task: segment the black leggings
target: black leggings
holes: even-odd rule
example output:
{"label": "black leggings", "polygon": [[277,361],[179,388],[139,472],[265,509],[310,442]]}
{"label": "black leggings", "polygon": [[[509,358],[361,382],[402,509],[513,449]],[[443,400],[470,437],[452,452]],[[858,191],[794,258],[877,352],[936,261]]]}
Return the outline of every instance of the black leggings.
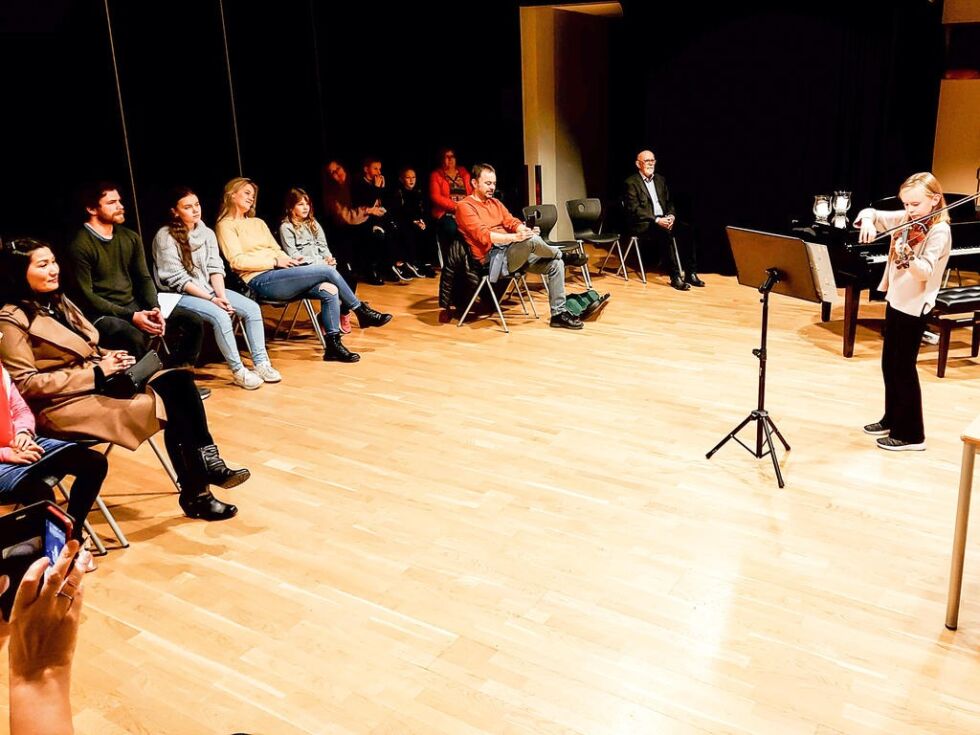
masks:
{"label": "black leggings", "polygon": [[197,449],[214,443],[209,430],[204,406],[191,373],[185,370],[172,370],[163,373],[153,379],[150,385],[161,398],[166,409],[167,419],[164,428],[164,439],[168,454],[182,487],[190,491],[191,487],[199,483],[202,479],[192,474],[184,459],[182,448]]}
{"label": "black leggings", "polygon": [[108,465],[106,457],[98,451],[76,444],[70,444],[50,454],[44,456],[30,467],[8,496],[15,502],[30,503],[52,498],[52,491],[45,479],[51,477],[62,478],[69,475],[75,478],[71,488],[67,511],[75,521],[72,537],[81,541],[84,522],[99,493],[107,473]]}

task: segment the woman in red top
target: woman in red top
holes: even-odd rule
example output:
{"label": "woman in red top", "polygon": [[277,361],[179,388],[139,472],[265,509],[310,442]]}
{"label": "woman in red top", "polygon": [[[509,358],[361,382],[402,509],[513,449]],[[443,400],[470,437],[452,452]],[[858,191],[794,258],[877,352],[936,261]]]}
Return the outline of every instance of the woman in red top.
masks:
{"label": "woman in red top", "polygon": [[[0,504],[28,504],[42,499],[55,500],[47,478],[61,478],[67,475],[76,477],[71,489],[67,510],[74,520],[73,537],[81,542],[84,521],[97,497],[107,473],[107,460],[103,454],[75,443],[37,436],[34,415],[21,396],[4,367],[0,363]],[[94,563],[88,558],[86,572],[94,568]]]}
{"label": "woman in red top", "polygon": [[450,147],[440,150],[439,161],[440,167],[430,174],[429,193],[432,204],[432,215],[437,225],[437,237],[442,249],[448,248],[457,234],[455,215],[457,203],[472,193],[471,176],[463,166],[457,166],[455,153]]}

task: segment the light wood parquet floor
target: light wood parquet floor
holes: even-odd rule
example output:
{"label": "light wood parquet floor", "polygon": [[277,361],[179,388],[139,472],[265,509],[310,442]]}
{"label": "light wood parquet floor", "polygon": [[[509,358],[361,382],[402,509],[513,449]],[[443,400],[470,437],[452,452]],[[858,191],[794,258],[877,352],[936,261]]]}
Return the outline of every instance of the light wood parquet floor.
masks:
{"label": "light wood parquet floor", "polygon": [[[959,632],[943,628],[960,452],[959,432],[980,412],[980,361],[953,359],[944,380],[935,378],[935,347],[924,347],[920,362],[929,448],[925,453],[882,453],[859,427],[881,416],[880,304],[865,305],[853,360],[840,355],[840,315],[822,325],[818,307],[777,296],[772,299],[767,407],[794,449],[780,458],[788,487],[778,490],[771,465],[731,443],[709,462],[703,455],[756,404],[759,297],[730,278],[709,275],[707,289],[679,294],[656,275],[648,286],[605,276],[595,286],[614,295],[606,310],[581,333],[549,329],[546,322],[514,317],[510,336],[487,320],[459,327],[438,321],[435,281],[362,289],[361,296],[396,317],[384,330],[355,331],[344,341],[363,356],[359,365],[323,364],[311,336],[270,345],[285,381],[250,393],[231,386],[221,364],[201,371],[214,394],[205,405],[225,459],[252,468],[253,478],[227,495],[241,507],[233,521],[211,524],[185,519],[150,449],[114,452],[104,495],[131,538],[132,548],[111,552],[87,580],[87,602],[76,661],[73,697],[78,733],[457,734],[775,733],[780,735],[980,733],[980,566],[975,539],[968,550]],[[953,353],[967,350],[964,330]]]}

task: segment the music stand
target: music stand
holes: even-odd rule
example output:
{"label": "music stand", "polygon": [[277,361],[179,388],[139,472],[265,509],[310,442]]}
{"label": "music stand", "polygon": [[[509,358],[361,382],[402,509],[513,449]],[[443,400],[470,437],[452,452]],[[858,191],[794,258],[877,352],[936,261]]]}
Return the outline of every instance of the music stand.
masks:
{"label": "music stand", "polygon": [[[762,294],[761,341],[760,348],[751,350],[760,363],[758,397],[758,406],[711,450],[705,455],[708,460],[730,440],[733,439],[760,460],[768,454],[772,460],[779,487],[785,487],[772,439],[773,432],[788,451],[790,447],[765,409],[765,392],[769,296],[771,292],[817,303],[822,301],[819,282],[814,278],[817,269],[806,243],[798,238],[728,226],[726,230],[737,269],[738,283],[757,289]],[[735,436],[748,424],[757,421],[755,450]],[[763,452],[763,443],[768,448]]]}

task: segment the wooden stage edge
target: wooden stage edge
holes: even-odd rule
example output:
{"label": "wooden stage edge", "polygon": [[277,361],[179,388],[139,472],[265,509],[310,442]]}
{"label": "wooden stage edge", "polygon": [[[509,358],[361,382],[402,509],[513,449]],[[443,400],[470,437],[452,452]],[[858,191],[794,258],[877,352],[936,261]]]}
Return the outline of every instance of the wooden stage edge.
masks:
{"label": "wooden stage edge", "polygon": [[[980,408],[980,360],[966,358],[968,331],[956,333],[946,379],[935,378],[936,347],[924,346],[920,360],[928,451],[892,454],[878,450],[860,426],[880,418],[883,400],[879,368],[882,304],[863,304],[854,359],[840,356],[841,308],[823,325],[817,305],[772,297],[767,405],[793,450],[779,455],[787,486],[778,490],[772,466],[731,442],[708,462],[703,455],[756,405],[759,295],[728,277],[707,275],[708,288],[680,294],[654,274],[648,286],[607,275],[594,283],[613,297],[602,315],[577,334],[513,314],[509,336],[487,319],[462,326],[440,322],[434,279],[359,291],[372,306],[396,314],[388,328],[353,332],[344,342],[363,357],[358,365],[324,363],[302,317],[294,340],[271,343],[270,351],[285,380],[250,393],[230,385],[225,367],[214,363],[200,372],[215,393],[205,405],[224,458],[253,470],[249,483],[221,494],[239,504],[238,518],[214,525],[185,519],[150,449],[114,452],[104,495],[133,544],[111,552],[89,578],[72,692],[78,733],[422,734],[830,733],[980,733],[980,560],[968,549],[958,632],[943,627],[962,433]],[[543,318],[548,311],[537,277],[531,278]]]}

